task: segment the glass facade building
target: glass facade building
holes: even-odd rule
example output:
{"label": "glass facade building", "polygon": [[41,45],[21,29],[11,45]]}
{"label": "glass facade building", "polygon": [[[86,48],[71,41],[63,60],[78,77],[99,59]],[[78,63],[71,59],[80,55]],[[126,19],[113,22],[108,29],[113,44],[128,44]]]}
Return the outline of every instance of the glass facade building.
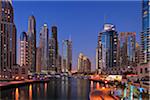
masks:
{"label": "glass facade building", "polygon": [[41,48],[41,70],[47,72],[48,68],[48,63],[49,59],[48,52],[48,41],[49,33],[48,29],[47,24],[43,24],[45,25],[41,27],[40,34],[40,43],[39,47]]}
{"label": "glass facade building", "polygon": [[136,33],[134,32],[121,32],[119,36],[120,45],[119,48],[120,46],[119,50],[120,48],[119,52],[120,50],[119,55],[119,63],[120,67],[135,66],[136,66],[135,61],[135,55],[136,41]]}
{"label": "glass facade building", "polygon": [[96,56],[96,63],[97,69],[96,67],[97,71],[99,69],[106,69],[110,67],[116,67],[117,65],[117,47],[118,35],[116,31],[115,30],[115,26],[112,24],[104,24],[104,29],[100,34],[99,32],[98,40],[98,44]]}
{"label": "glass facade building", "polygon": [[150,1],[148,0],[143,0],[142,3],[142,25],[141,40],[141,64],[146,63],[148,63],[150,60]]}
{"label": "glass facade building", "polygon": [[62,47],[62,72],[70,72],[72,68],[72,41],[70,40],[63,40]]}

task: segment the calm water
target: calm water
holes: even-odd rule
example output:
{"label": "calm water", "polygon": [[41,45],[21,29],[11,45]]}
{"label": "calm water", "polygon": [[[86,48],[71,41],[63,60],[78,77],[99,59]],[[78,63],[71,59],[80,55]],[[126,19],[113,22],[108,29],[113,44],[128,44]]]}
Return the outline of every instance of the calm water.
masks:
{"label": "calm water", "polygon": [[[105,83],[105,85],[101,83],[101,85],[99,82],[95,82],[83,79],[72,78],[62,77],[63,78],[56,79],[52,79],[48,82],[42,83],[36,83],[23,86],[15,88],[8,89],[6,90],[0,91],[0,100],[89,100],[89,96],[92,91],[93,93],[93,90],[102,88],[103,87],[111,88],[113,87]],[[119,87],[117,87],[115,94],[116,94],[120,93],[118,92],[119,90],[122,96],[124,94],[123,89],[122,89]],[[142,98],[138,96],[138,99],[135,100],[141,100],[143,99]],[[144,99],[143,100],[148,100],[148,98]],[[132,100],[134,100],[133,97]],[[114,86],[116,86],[115,84]]]}
{"label": "calm water", "polygon": [[81,79],[78,79],[72,78],[63,77],[59,79],[53,79],[48,82],[42,83],[36,83],[20,87],[1,91],[1,95],[0,98],[3,100],[87,100],[89,99],[90,87],[90,81]]}

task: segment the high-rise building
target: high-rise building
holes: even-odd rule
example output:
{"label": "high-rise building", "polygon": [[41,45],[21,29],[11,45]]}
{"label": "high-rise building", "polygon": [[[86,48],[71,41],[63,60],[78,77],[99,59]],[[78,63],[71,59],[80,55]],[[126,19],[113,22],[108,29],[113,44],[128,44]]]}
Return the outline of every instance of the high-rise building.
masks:
{"label": "high-rise building", "polygon": [[59,55],[58,60],[58,65],[57,63],[58,68],[57,66],[57,72],[61,72],[61,68],[62,64],[61,66],[62,62],[62,58],[61,55]]}
{"label": "high-rise building", "polygon": [[40,34],[40,42],[39,46],[41,49],[41,71],[47,72],[48,68],[48,63],[49,59],[48,52],[48,39],[49,35],[48,31],[49,33],[48,29],[47,24],[43,24],[45,25],[41,27]]}
{"label": "high-rise building", "polygon": [[28,66],[28,59],[29,61],[28,56],[29,56],[28,51],[28,40],[26,32],[22,32],[20,36],[20,66]]}
{"label": "high-rise building", "polygon": [[148,63],[150,60],[150,1],[148,0],[143,0],[142,3],[142,25],[141,40],[141,55],[140,60],[141,64]]}
{"label": "high-rise building", "polygon": [[3,78],[7,75],[7,77],[11,77],[12,72],[12,68],[16,63],[16,28],[14,22],[14,11],[12,6],[12,2],[9,0],[1,0],[0,3],[0,73]]}
{"label": "high-rise building", "polygon": [[71,72],[72,64],[72,41],[70,40],[64,40],[62,46],[63,50],[62,48],[62,72]]}
{"label": "high-rise building", "polygon": [[55,39],[53,38],[49,38],[49,44],[48,42],[49,48],[48,50],[49,54],[49,63],[48,61],[49,65],[48,63],[49,67],[48,70],[53,71],[57,72],[56,71],[56,68],[57,70],[56,65],[56,56],[54,55],[56,55],[55,51],[56,53],[55,46],[56,46],[55,43]]}
{"label": "high-rise building", "polygon": [[135,54],[135,60],[136,66],[140,64],[140,50],[141,50],[140,46],[136,41]]}
{"label": "high-rise building", "polygon": [[136,33],[134,32],[121,32],[119,35],[120,47],[120,51],[119,49],[120,53],[119,51],[120,57],[119,62],[121,63],[119,64],[121,67],[125,67],[129,66],[133,67],[136,66],[135,59],[135,54],[136,40]]}
{"label": "high-rise building", "polygon": [[78,59],[78,69],[77,67],[78,72],[83,72],[84,68],[83,63],[83,59],[84,55],[81,53],[80,52]]}
{"label": "high-rise building", "polygon": [[39,47],[37,47],[36,52],[36,72],[39,73],[41,72],[41,62],[42,64],[41,59],[41,48]]}
{"label": "high-rise building", "polygon": [[91,72],[91,62],[90,62],[89,58],[88,58],[84,55],[81,53],[80,52],[78,59],[78,72],[83,73],[87,73]]}
{"label": "high-rise building", "polygon": [[58,54],[58,46],[57,33],[57,27],[56,26],[52,26],[52,39],[53,37],[55,44],[54,42],[55,46],[54,45],[55,48],[55,57],[57,60]]}
{"label": "high-rise building", "polygon": [[29,16],[28,23],[28,30],[27,34],[28,32],[28,36],[29,50],[28,48],[29,56],[29,69],[31,72],[35,72],[36,70],[36,24],[34,16]]}
{"label": "high-rise building", "polygon": [[101,72],[104,66],[102,66],[102,55],[101,48],[102,50],[101,46],[102,48],[101,40],[101,36],[99,35],[98,37],[98,41],[96,51],[96,70],[98,73],[102,73]]}
{"label": "high-rise building", "polygon": [[118,35],[115,29],[115,26],[112,24],[104,24],[104,29],[100,34],[99,32],[98,41],[98,45],[96,51],[96,67],[97,71],[101,71],[102,69],[106,69],[112,67],[116,67],[117,65],[117,47],[118,39]]}

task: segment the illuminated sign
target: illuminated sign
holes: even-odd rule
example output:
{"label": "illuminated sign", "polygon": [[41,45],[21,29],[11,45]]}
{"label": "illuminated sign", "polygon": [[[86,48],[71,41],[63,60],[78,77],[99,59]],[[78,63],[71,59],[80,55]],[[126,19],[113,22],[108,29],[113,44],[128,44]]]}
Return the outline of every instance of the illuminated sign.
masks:
{"label": "illuminated sign", "polygon": [[105,32],[106,31],[115,30],[115,26],[112,24],[105,24],[104,27]]}

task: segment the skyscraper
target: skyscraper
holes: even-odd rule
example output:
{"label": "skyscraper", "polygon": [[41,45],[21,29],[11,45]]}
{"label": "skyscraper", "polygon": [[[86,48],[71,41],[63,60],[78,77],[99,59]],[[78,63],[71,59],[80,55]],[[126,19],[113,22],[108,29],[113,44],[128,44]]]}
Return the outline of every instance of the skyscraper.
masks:
{"label": "skyscraper", "polygon": [[143,0],[142,3],[142,25],[141,40],[141,62],[140,60],[141,64],[148,63],[150,60],[150,1],[148,0]]}
{"label": "skyscraper", "polygon": [[84,56],[81,52],[78,57],[78,69],[77,67],[78,72],[83,72],[84,68],[82,61],[83,63],[83,58]]}
{"label": "skyscraper", "polygon": [[62,48],[62,72],[71,72],[72,64],[72,41],[70,40],[64,40],[62,46],[63,50]]}
{"label": "skyscraper", "polygon": [[35,72],[36,70],[36,24],[34,16],[29,16],[28,23],[28,36],[29,50],[28,48],[29,56],[29,64],[30,70],[31,72]]}
{"label": "skyscraper", "polygon": [[98,73],[102,73],[101,72],[104,66],[102,66],[102,60],[103,62],[102,57],[102,52],[101,51],[102,47],[101,40],[101,36],[99,34],[98,39],[96,51],[96,70]]}
{"label": "skyscraper", "polygon": [[15,64],[16,64],[16,28],[14,22],[14,13],[12,5],[12,2],[9,0],[4,0],[6,1],[1,0],[0,3],[0,17],[1,15],[0,20],[0,73],[4,79],[5,75],[8,75],[6,76],[11,77],[12,66]]}
{"label": "skyscraper", "polygon": [[136,65],[139,65],[140,63],[140,50],[141,50],[140,46],[136,41],[136,45],[135,49],[136,47],[135,52],[135,59]]}
{"label": "skyscraper", "polygon": [[48,63],[49,67],[49,70],[54,71],[56,71],[56,56],[54,55],[56,55],[55,51],[56,53],[55,46],[56,46],[55,43],[55,39],[53,38],[49,38],[49,44],[48,42],[49,48],[48,49],[49,55],[48,53],[49,57],[49,63],[48,61],[49,65]]}
{"label": "skyscraper", "polygon": [[41,56],[41,48],[39,47],[37,47],[36,52],[36,72],[40,73],[41,71],[41,62],[42,64],[41,59],[42,61]]}
{"label": "skyscraper", "polygon": [[28,66],[28,55],[29,57],[28,50],[28,40],[26,32],[22,32],[20,36],[20,66]]}
{"label": "skyscraper", "polygon": [[47,72],[48,68],[48,63],[49,59],[48,52],[48,39],[49,35],[48,31],[49,33],[48,29],[47,24],[45,24],[41,27],[40,34],[40,42],[39,46],[41,49],[41,70],[45,72]]}
{"label": "skyscraper", "polygon": [[52,37],[54,40],[55,44],[54,48],[55,46],[55,57],[57,60],[58,54],[58,46],[57,33],[57,27],[56,26],[52,26]]}
{"label": "skyscraper", "polygon": [[87,57],[81,53],[80,52],[78,59],[78,72],[83,73],[87,73],[91,72],[91,63],[88,57]]}
{"label": "skyscraper", "polygon": [[96,55],[96,67],[98,71],[106,68],[115,67],[117,66],[117,47],[118,35],[115,29],[115,26],[112,24],[104,24],[104,29],[100,34],[99,32],[98,41],[98,45],[96,51],[97,52]]}
{"label": "skyscraper", "polygon": [[120,47],[120,51],[119,49],[120,53],[119,51],[120,56],[119,63],[120,61],[120,66],[123,67],[132,66],[130,67],[136,66],[135,63],[135,54],[136,40],[136,33],[134,32],[121,32],[119,35]]}

